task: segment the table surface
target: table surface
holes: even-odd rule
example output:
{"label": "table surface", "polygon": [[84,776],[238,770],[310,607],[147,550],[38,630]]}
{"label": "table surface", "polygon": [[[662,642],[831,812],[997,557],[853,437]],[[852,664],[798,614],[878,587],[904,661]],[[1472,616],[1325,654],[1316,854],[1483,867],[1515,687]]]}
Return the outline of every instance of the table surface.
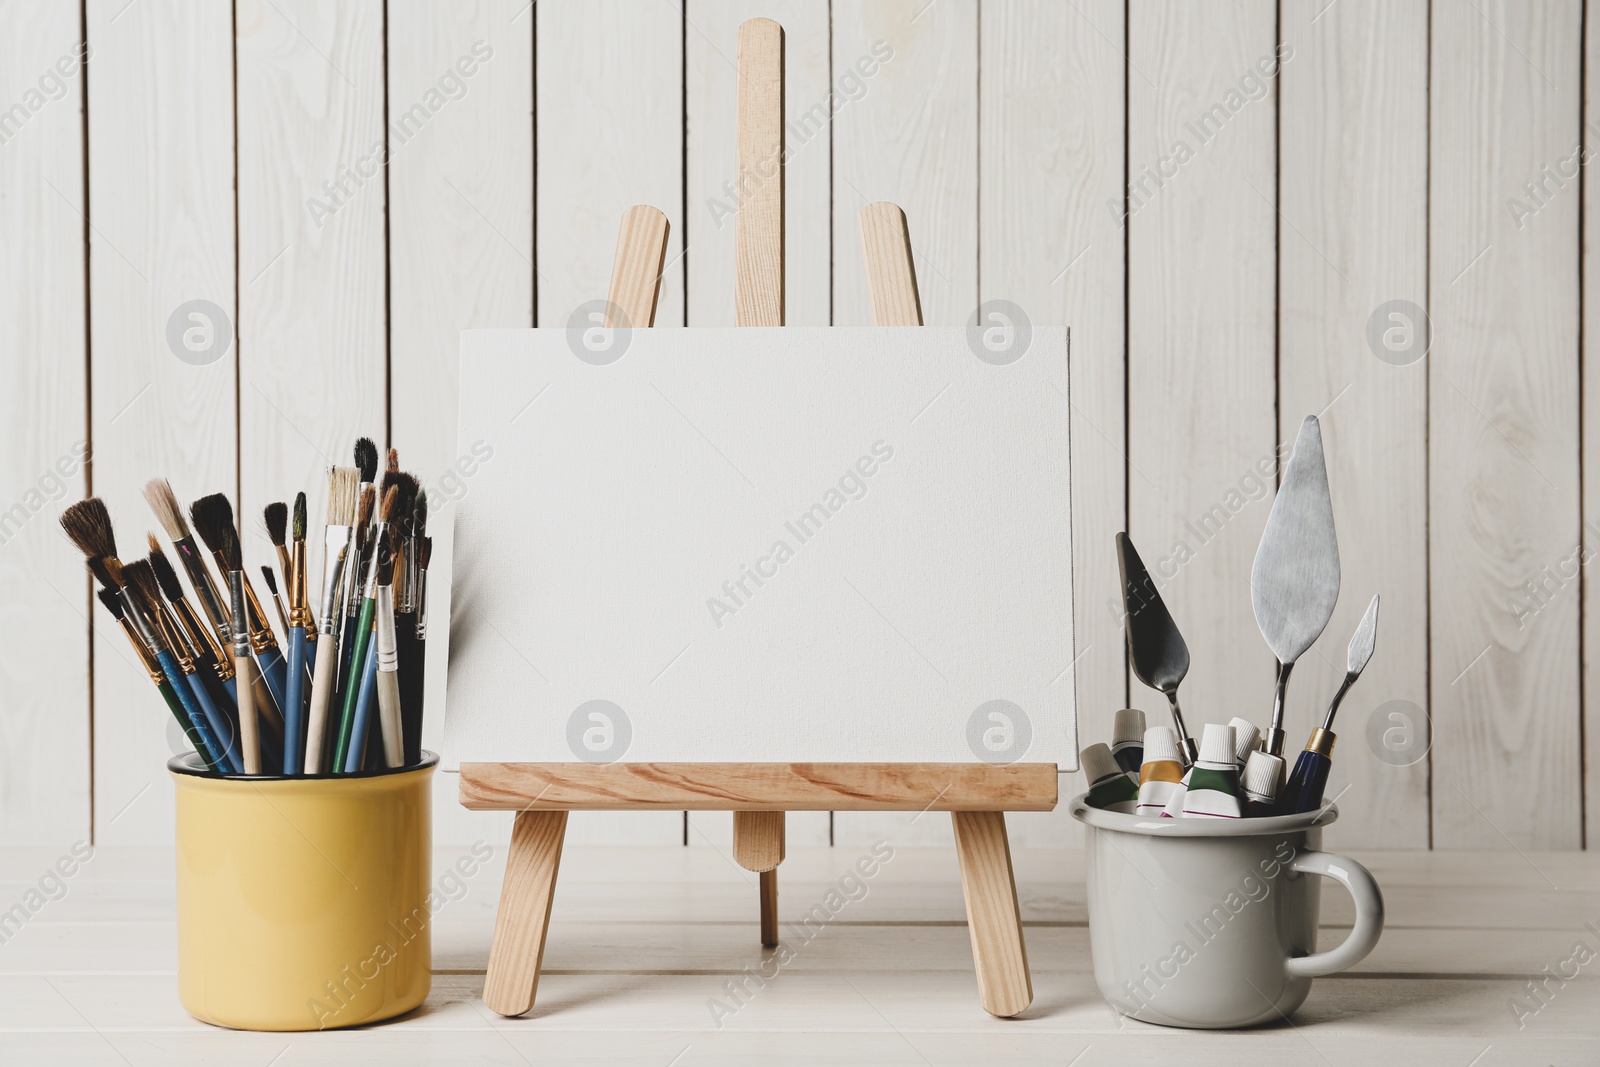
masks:
{"label": "table surface", "polygon": [[[903,848],[810,941],[785,929],[794,958],[731,1015],[712,1016],[729,980],[760,963],[755,879],[714,848],[570,848],[564,857],[538,1003],[528,1018],[502,1020],[480,1002],[505,849],[496,846],[494,857],[457,885],[435,917],[434,990],[421,1010],[366,1030],[297,1034],[237,1034],[187,1017],[178,1001],[171,850],[102,849],[0,949],[0,1063],[230,1065],[592,1062],[682,1067],[710,1063],[1095,1065],[1167,1061],[1188,1067],[1248,1063],[1487,1066],[1503,1064],[1600,1064],[1600,957],[1591,959],[1570,982],[1545,981],[1542,1004],[1531,997],[1529,980],[1566,965],[1580,941],[1600,951],[1600,857],[1579,853],[1356,852],[1384,886],[1389,922],[1378,949],[1350,973],[1320,980],[1292,1022],[1250,1031],[1185,1033],[1121,1018],[1098,997],[1092,977],[1080,852],[1019,850],[1014,860],[1036,995],[1033,1007],[1015,1021],[990,1018],[978,1007],[956,857],[951,849]],[[788,922],[824,899],[861,853],[844,848],[794,849],[781,869],[781,917]],[[18,902],[58,857],[56,849],[0,849],[0,910]],[[1324,894],[1322,947],[1341,939],[1353,916],[1349,898],[1331,885]],[[439,849],[434,860],[435,883],[467,849]],[[1515,1002],[1540,1008],[1518,1020]]]}

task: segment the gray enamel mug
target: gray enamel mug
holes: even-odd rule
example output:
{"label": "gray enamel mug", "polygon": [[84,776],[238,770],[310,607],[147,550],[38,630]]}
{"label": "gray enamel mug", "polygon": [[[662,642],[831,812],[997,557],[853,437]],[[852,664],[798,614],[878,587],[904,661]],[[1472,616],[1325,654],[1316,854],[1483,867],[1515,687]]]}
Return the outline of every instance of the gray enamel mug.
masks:
{"label": "gray enamel mug", "polygon": [[[1337,807],[1297,815],[1246,819],[1160,819],[1091,808],[1082,794],[1071,800],[1071,814],[1087,826],[1087,901],[1094,974],[1103,998],[1122,1015],[1167,1026],[1207,1029],[1245,1027],[1286,1018],[1307,999],[1313,978],[1341,972],[1364,959],[1378,943],[1385,919],[1382,894],[1370,871],[1346,857],[1320,851],[1322,828],[1337,819]],[[1355,898],[1355,923],[1343,942],[1329,951],[1316,951],[1322,879],[1338,882]]]}

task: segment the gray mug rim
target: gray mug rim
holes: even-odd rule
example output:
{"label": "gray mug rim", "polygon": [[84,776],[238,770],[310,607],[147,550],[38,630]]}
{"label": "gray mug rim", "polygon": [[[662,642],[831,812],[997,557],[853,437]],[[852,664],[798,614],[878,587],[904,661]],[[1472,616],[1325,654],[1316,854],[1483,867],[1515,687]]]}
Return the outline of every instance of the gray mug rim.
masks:
{"label": "gray mug rim", "polygon": [[1173,819],[1114,812],[1087,805],[1086,792],[1077,795],[1069,803],[1071,815],[1077,820],[1095,828],[1155,837],[1186,838],[1247,837],[1277,835],[1290,832],[1301,832],[1331,824],[1339,818],[1337,806],[1331,803],[1315,811],[1281,816],[1232,819]]}

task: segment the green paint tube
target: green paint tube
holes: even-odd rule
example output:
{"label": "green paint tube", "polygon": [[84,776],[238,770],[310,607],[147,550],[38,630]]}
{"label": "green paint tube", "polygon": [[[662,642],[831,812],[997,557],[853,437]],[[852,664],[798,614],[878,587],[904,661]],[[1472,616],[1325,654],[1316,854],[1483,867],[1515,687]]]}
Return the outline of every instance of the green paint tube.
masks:
{"label": "green paint tube", "polygon": [[1086,799],[1090,806],[1116,812],[1134,813],[1139,793],[1139,789],[1118,764],[1107,745],[1096,742],[1081,751],[1081,767],[1091,784]]}
{"label": "green paint tube", "polygon": [[1181,813],[1186,818],[1240,818],[1242,814],[1239,795],[1239,784],[1234,727],[1226,724],[1205,724],[1198,757],[1190,770]]}

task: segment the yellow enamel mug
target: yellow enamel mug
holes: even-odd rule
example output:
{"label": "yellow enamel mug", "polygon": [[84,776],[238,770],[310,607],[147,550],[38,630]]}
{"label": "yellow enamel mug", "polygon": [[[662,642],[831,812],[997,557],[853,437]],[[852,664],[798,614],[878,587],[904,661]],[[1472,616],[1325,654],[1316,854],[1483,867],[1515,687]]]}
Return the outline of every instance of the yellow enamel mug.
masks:
{"label": "yellow enamel mug", "polygon": [[421,765],[407,771],[331,776],[220,776],[207,771],[193,752],[168,763],[176,788],[176,852],[180,998],[186,1010],[200,1020],[241,1030],[297,1031],[356,1026],[397,1016],[420,1005],[430,990],[431,779],[439,758],[425,751]]}

